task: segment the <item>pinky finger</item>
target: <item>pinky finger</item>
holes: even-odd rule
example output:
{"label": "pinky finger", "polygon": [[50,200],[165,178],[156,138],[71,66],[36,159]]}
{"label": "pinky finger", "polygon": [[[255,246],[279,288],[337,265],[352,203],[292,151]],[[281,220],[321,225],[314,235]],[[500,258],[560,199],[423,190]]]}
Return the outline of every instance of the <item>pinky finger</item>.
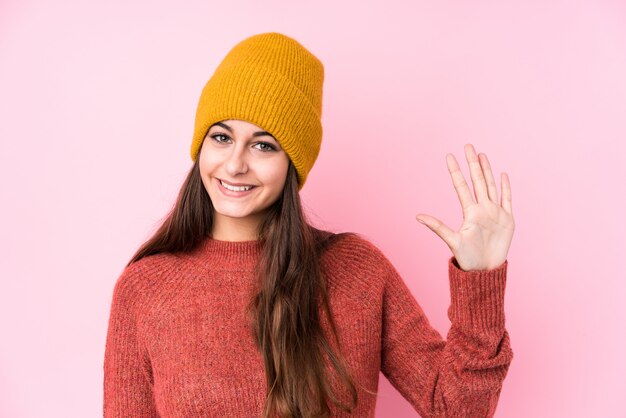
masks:
{"label": "pinky finger", "polygon": [[512,206],[511,187],[508,175],[504,171],[501,175],[501,206],[510,214],[512,214]]}

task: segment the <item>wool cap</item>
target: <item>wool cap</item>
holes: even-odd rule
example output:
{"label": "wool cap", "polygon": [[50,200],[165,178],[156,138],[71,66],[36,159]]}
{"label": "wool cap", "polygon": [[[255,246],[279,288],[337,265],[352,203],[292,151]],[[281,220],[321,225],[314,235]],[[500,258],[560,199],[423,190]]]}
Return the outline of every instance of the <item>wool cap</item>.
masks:
{"label": "wool cap", "polygon": [[322,136],[322,126],[321,122],[324,69],[322,62],[295,39],[280,33],[268,32],[248,37],[234,46],[219,65],[202,90],[196,113],[194,133],[191,148],[191,159],[195,161],[210,126],[219,121],[231,119],[245,120],[258,126],[271,134],[279,143],[291,160],[298,174],[298,185],[301,190],[320,151]]}

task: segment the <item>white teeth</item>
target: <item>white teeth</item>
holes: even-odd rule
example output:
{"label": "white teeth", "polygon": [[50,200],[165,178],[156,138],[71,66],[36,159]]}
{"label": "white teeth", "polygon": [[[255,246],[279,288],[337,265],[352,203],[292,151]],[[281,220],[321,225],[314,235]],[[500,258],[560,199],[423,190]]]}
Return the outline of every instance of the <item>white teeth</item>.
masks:
{"label": "white teeth", "polygon": [[236,186],[232,186],[227,184],[220,180],[220,183],[227,189],[233,191],[237,191],[237,192],[250,190],[253,187],[251,186],[242,186],[240,187]]}

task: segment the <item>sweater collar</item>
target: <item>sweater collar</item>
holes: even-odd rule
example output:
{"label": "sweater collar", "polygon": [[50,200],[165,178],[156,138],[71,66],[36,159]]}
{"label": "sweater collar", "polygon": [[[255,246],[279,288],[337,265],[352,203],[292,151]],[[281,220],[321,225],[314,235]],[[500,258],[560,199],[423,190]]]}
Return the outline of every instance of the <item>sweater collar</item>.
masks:
{"label": "sweater collar", "polygon": [[194,254],[201,259],[201,261],[211,267],[226,270],[251,270],[255,267],[261,252],[260,240],[238,241],[226,241],[213,239],[211,236],[207,236],[201,242]]}

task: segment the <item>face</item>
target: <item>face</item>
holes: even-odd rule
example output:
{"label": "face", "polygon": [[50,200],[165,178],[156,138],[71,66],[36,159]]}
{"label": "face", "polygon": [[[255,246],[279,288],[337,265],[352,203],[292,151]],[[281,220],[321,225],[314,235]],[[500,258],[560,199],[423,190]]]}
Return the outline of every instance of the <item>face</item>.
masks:
{"label": "face", "polygon": [[258,225],[262,220],[267,210],[278,198],[282,192],[285,183],[289,162],[289,158],[276,139],[257,125],[241,120],[230,120],[219,122],[211,126],[203,142],[199,158],[199,167],[203,183],[215,208],[214,223],[233,224],[233,218],[249,225]]}

